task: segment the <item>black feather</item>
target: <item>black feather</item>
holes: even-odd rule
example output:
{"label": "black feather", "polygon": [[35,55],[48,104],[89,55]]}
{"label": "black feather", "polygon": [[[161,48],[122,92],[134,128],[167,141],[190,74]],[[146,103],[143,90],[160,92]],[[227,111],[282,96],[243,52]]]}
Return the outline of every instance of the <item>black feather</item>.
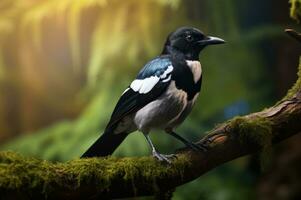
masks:
{"label": "black feather", "polygon": [[101,157],[111,155],[115,150],[122,142],[126,137],[129,134],[125,133],[114,134],[110,132],[106,132],[102,134],[102,136],[97,139],[93,144],[81,157],[81,158],[90,157]]}

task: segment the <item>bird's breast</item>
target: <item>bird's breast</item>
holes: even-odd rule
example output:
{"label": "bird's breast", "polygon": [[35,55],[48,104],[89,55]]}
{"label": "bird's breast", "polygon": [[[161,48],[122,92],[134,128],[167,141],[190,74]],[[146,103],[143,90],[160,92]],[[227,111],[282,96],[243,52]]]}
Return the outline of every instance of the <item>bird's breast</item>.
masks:
{"label": "bird's breast", "polygon": [[181,60],[183,61],[174,62],[175,67],[172,79],[174,79],[176,83],[176,87],[181,90],[185,91],[187,94],[187,100],[189,101],[193,99],[197,93],[199,93],[201,88],[202,76],[202,70],[201,65],[199,61],[185,60]]}
{"label": "bird's breast", "polygon": [[194,83],[197,83],[200,79],[202,74],[202,70],[201,65],[199,61],[196,61],[186,60],[186,62],[191,71],[191,72],[193,76]]}

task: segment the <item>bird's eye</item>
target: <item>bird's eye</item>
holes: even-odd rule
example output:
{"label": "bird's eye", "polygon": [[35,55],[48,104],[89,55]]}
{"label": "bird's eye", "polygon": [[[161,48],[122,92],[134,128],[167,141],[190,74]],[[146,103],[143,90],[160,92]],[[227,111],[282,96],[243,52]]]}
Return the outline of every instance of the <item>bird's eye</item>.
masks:
{"label": "bird's eye", "polygon": [[191,42],[193,39],[192,35],[186,35],[186,40],[189,42]]}

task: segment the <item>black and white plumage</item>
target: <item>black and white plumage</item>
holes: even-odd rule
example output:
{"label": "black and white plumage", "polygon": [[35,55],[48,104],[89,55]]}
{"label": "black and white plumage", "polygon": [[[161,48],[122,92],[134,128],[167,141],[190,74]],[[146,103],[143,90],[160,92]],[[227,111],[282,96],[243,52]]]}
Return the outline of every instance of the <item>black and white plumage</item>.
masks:
{"label": "black and white plumage", "polygon": [[223,39],[205,36],[200,30],[189,27],[182,27],[169,35],[163,49],[161,55],[152,60],[145,65],[138,74],[136,78],[123,93],[118,102],[113,112],[103,135],[84,153],[82,157],[106,156],[112,154],[129,133],[138,130],[143,133],[152,149],[153,156],[160,160],[170,162],[167,156],[158,153],[152,143],[148,135],[152,129],[160,129],[180,140],[188,146],[194,149],[201,149],[203,148],[188,141],[174,132],[174,129],[183,122],[190,112],[200,92],[202,80],[202,69],[199,60],[199,54],[207,45],[224,43]]}

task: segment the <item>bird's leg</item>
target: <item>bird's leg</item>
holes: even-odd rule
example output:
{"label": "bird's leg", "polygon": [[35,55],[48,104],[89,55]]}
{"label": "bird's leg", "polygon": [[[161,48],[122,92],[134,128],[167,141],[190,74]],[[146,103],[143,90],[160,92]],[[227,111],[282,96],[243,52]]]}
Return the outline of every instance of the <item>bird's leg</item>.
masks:
{"label": "bird's leg", "polygon": [[167,133],[179,140],[183,143],[188,147],[196,151],[207,151],[207,146],[202,144],[196,144],[189,141],[177,134],[174,131],[170,130],[166,130],[166,134]]}
{"label": "bird's leg", "polygon": [[144,135],[147,141],[151,148],[152,152],[152,156],[159,160],[160,161],[164,161],[170,164],[172,162],[169,159],[169,157],[173,157],[173,155],[169,156],[167,155],[163,155],[158,152],[155,148],[149,136],[149,135],[144,133]]}

